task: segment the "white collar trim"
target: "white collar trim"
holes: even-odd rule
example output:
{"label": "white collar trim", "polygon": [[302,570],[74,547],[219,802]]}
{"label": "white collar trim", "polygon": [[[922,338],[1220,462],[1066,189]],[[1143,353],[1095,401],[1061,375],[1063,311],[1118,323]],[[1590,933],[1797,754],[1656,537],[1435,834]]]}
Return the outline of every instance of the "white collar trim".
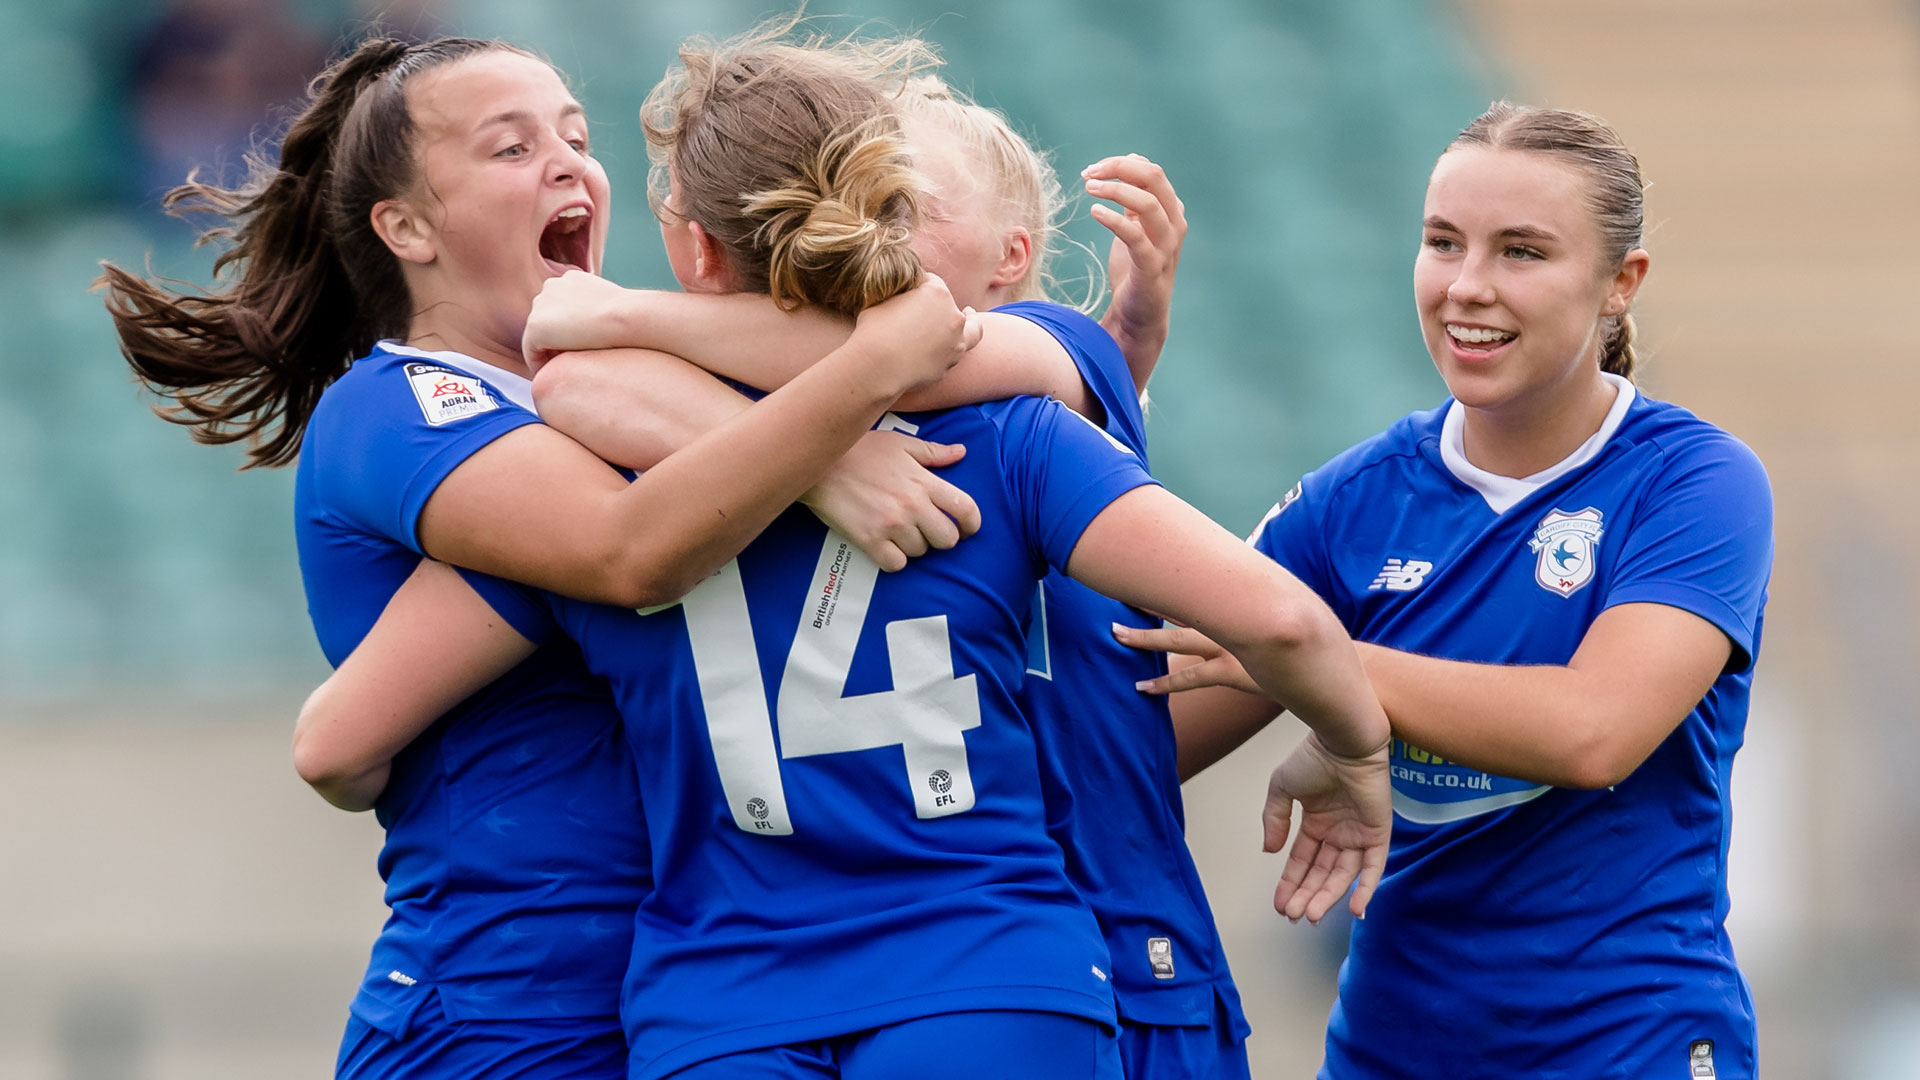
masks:
{"label": "white collar trim", "polygon": [[387,339],[378,343],[380,348],[394,354],[433,360],[487,381],[516,405],[538,415],[531,389],[531,380],[525,376],[458,352],[421,350],[395,340]]}
{"label": "white collar trim", "polygon": [[1440,436],[1439,448],[1443,464],[1460,481],[1480,494],[1495,514],[1502,514],[1538,489],[1591,461],[1617,431],[1636,396],[1636,389],[1630,381],[1620,376],[1603,372],[1601,378],[1616,387],[1616,398],[1598,430],[1567,457],[1546,469],[1524,478],[1502,476],[1479,468],[1467,460],[1464,451],[1464,413],[1456,401],[1449,401]]}

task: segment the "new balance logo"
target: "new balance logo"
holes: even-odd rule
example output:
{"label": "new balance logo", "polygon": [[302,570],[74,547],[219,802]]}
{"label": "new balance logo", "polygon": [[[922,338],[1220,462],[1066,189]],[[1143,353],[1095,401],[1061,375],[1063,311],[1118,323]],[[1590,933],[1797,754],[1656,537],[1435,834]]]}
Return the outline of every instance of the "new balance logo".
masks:
{"label": "new balance logo", "polygon": [[1370,591],[1384,588],[1391,591],[1411,591],[1421,586],[1426,575],[1432,571],[1433,563],[1421,560],[1402,560],[1395,558],[1388,558],[1379,574],[1368,587]]}

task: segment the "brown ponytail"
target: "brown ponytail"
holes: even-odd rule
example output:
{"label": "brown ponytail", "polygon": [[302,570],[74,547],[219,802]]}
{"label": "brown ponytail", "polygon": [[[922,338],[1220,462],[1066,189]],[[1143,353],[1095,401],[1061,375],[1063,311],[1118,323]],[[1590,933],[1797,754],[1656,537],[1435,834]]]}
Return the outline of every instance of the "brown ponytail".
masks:
{"label": "brown ponytail", "polygon": [[[850,315],[913,287],[922,275],[919,260],[909,246],[922,188],[888,100],[914,71],[936,62],[926,44],[912,38],[889,41],[782,41],[798,20],[789,16],[722,44],[695,38],[681,47],[678,66],[649,94],[640,114],[654,164],[651,186],[656,213],[696,221],[725,250],[737,282],[743,290],[770,293],[784,309],[812,303]],[[667,206],[668,177],[679,194],[675,205]]]}
{"label": "brown ponytail", "polygon": [[[1497,101],[1455,138],[1453,145],[1477,145],[1547,154],[1574,166],[1586,175],[1589,206],[1600,234],[1606,268],[1617,268],[1626,255],[1642,246],[1644,225],[1643,182],[1637,160],[1612,127],[1596,116],[1578,111],[1532,107]],[[1604,318],[1601,370],[1631,379],[1635,368],[1635,326],[1630,312]]]}
{"label": "brown ponytail", "polygon": [[230,243],[212,264],[217,282],[233,270],[229,284],[199,293],[183,283],[145,278],[105,262],[95,288],[103,289],[126,358],[141,383],[173,403],[155,408],[164,419],[191,428],[195,440],[208,444],[251,443],[245,467],[286,465],[297,457],[307,420],[324,389],[380,338],[404,334],[412,311],[400,266],[370,225],[373,206],[406,190],[415,180],[412,121],[405,102],[404,83],[415,74],[473,54],[512,46],[474,39],[448,38],[416,44],[381,38],[366,41],[313,79],[308,105],[296,116],[280,145],[278,164],[254,154],[249,181],[234,190],[189,180],[167,194],[164,205],[173,214],[210,213],[226,221],[204,232],[200,241]]}

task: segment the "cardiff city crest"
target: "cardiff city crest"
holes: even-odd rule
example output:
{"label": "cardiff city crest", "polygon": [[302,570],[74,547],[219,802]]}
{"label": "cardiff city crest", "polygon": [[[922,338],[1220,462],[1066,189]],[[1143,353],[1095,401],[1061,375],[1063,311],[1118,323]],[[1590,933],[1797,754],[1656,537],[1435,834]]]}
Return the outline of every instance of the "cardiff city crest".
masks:
{"label": "cardiff city crest", "polygon": [[1593,579],[1598,545],[1603,535],[1602,512],[1590,507],[1571,514],[1555,509],[1542,519],[1529,543],[1529,549],[1537,553],[1536,580],[1542,587],[1568,598]]}

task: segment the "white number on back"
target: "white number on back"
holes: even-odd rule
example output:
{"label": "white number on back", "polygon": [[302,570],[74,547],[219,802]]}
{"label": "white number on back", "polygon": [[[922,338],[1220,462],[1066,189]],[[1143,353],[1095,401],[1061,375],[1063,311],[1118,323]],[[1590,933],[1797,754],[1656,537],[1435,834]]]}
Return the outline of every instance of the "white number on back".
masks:
{"label": "white number on back", "polygon": [[[683,602],[707,723],[723,791],[737,826],[747,832],[784,836],[793,832],[777,757],[796,758],[900,745],[918,818],[936,818],[970,810],[975,799],[963,734],[981,723],[976,676],[955,677],[946,615],[892,621],[885,628],[893,689],[845,697],[846,682],[878,578],[878,566],[837,533],[828,533],[784,668],[774,717],[769,716],[738,563],[732,563],[690,593]],[[777,755],[771,732],[776,721],[781,739]]]}

